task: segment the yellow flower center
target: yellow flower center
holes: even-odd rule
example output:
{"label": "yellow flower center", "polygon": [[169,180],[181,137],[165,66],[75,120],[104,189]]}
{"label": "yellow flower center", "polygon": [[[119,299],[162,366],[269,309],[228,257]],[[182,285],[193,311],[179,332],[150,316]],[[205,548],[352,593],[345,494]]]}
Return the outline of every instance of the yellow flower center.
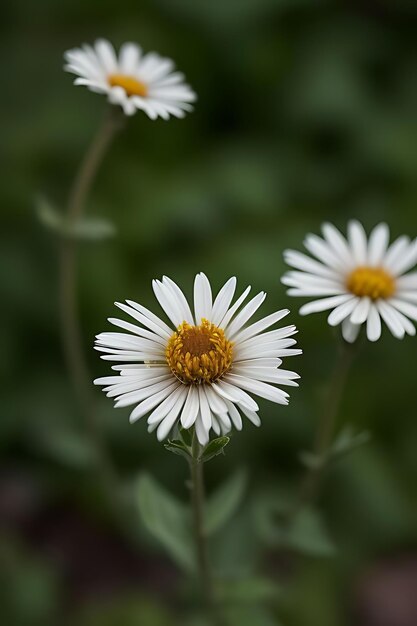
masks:
{"label": "yellow flower center", "polygon": [[168,365],[175,376],[184,384],[196,384],[213,382],[223,375],[230,369],[232,362],[232,342],[226,339],[224,331],[203,318],[199,326],[193,326],[184,321],[173,334],[169,340],[166,350],[166,357]]}
{"label": "yellow flower center", "polygon": [[108,76],[108,84],[112,87],[118,86],[123,88],[126,92],[128,96],[137,96],[146,97],[148,93],[148,88],[146,84],[133,77],[121,74],[112,74]]}
{"label": "yellow flower center", "polygon": [[357,296],[362,297],[367,296],[373,300],[380,298],[389,298],[395,291],[395,280],[387,271],[382,268],[361,266],[353,270],[347,279],[346,283],[348,290]]}

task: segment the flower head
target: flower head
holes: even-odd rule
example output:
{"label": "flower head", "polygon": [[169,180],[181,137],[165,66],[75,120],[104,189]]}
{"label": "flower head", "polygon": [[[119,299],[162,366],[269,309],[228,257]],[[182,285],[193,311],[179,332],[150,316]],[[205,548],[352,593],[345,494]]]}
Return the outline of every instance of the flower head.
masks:
{"label": "flower head", "polygon": [[153,291],[162,308],[172,323],[172,327],[141,305],[129,300],[115,304],[140,325],[110,317],[110,323],[128,332],[119,333],[107,332],[97,335],[96,349],[105,353],[101,358],[121,363],[113,366],[116,375],[96,379],[94,384],[103,385],[108,396],[115,398],[117,407],[136,405],[130,416],[131,423],[148,414],[149,431],[157,430],[158,440],[165,439],[178,422],[186,429],[194,426],[200,443],[206,445],[211,429],[217,434],[229,432],[233,426],[240,431],[242,427],[242,414],[256,425],[260,424],[257,404],[250,393],[283,405],[288,404],[288,394],[276,385],[296,386],[297,373],[279,368],[282,362],[281,357],[299,354],[301,350],[294,348],[296,328],[292,325],[273,330],[267,330],[288,314],[289,310],[281,310],[249,325],[247,323],[264,301],[266,295],[263,291],[242,306],[250,291],[249,286],[232,305],[237,282],[235,277],[228,279],[213,302],[211,286],[206,276],[201,273],[196,276],[194,286],[194,315],[180,287],[167,277],[153,281]]}
{"label": "flower head", "polygon": [[352,342],[356,340],[362,324],[366,323],[367,338],[371,341],[377,341],[381,334],[381,318],[395,337],[403,338],[405,334],[415,335],[416,330],[410,319],[417,321],[417,272],[406,274],[417,262],[417,238],[412,241],[406,236],[401,236],[389,246],[389,228],[383,222],[374,228],[368,239],[361,224],[355,220],[348,222],[348,236],[346,240],[332,224],[325,223],[322,227],[323,238],[310,234],[303,243],[315,259],[297,251],[289,250],[284,252],[285,262],[297,270],[286,272],[281,281],[289,287],[288,295],[318,298],[300,308],[301,315],[332,309],[327,321],[334,327],[342,322],[342,332],[346,341]]}
{"label": "flower head", "polygon": [[118,57],[111,43],[103,39],[98,39],[93,46],[86,45],[67,51],[64,56],[66,61],[65,70],[77,75],[74,84],[87,86],[91,91],[107,95],[110,102],[122,107],[126,115],[132,115],[140,108],[152,119],[159,117],[167,119],[172,115],[179,118],[184,117],[185,112],[193,110],[190,103],[195,101],[196,95],[184,81],[184,75],[174,71],[174,64],[170,59],[164,58],[153,52],[143,55],[140,47],[133,43],[122,44]]}

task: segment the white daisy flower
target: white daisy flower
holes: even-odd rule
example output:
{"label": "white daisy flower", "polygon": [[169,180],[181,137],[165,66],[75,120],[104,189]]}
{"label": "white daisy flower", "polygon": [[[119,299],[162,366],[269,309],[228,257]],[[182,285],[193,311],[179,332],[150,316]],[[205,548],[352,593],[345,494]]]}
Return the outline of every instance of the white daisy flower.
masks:
{"label": "white daisy flower", "polygon": [[417,238],[412,241],[406,236],[401,236],[389,246],[389,228],[383,222],[374,228],[368,239],[362,225],[356,219],[348,222],[348,236],[346,240],[332,224],[326,223],[322,226],[323,238],[309,233],[304,242],[305,247],[316,259],[291,249],[284,252],[285,262],[298,271],[288,271],[281,281],[290,288],[287,295],[318,298],[301,307],[300,315],[332,309],[327,321],[332,327],[342,323],[342,333],[345,340],[352,343],[356,340],[362,324],[366,323],[367,338],[371,341],[377,341],[381,335],[381,318],[395,337],[403,338],[405,334],[415,335],[416,329],[411,320],[417,321],[417,272],[406,274],[417,262]]}
{"label": "white daisy flower", "polygon": [[67,51],[64,56],[66,61],[65,70],[77,75],[74,84],[87,86],[93,92],[106,94],[111,103],[122,107],[126,115],[132,115],[140,108],[152,119],[161,118],[169,119],[170,115],[180,118],[184,117],[185,112],[193,110],[190,103],[196,101],[196,95],[184,81],[184,74],[174,71],[174,64],[170,59],[164,58],[153,52],[143,55],[141,48],[133,43],[122,44],[118,57],[111,43],[104,39],[98,39],[93,46],[86,45]]}
{"label": "white daisy flower", "polygon": [[249,286],[232,305],[237,283],[235,276],[229,279],[213,301],[210,283],[204,273],[196,275],[194,286],[194,315],[181,289],[168,277],[153,281],[153,288],[156,298],[173,325],[168,325],[148,309],[130,300],[115,304],[140,325],[109,317],[111,323],[127,332],[122,333],[106,332],[96,337],[96,349],[105,353],[101,358],[121,363],[112,367],[116,375],[96,379],[94,384],[103,385],[107,396],[115,398],[117,408],[136,405],[130,415],[131,424],[146,415],[150,432],[156,429],[159,441],[165,439],[177,423],[186,429],[194,426],[200,443],[204,445],[208,442],[211,429],[217,434],[229,432],[233,426],[240,431],[242,427],[242,414],[258,427],[260,422],[258,405],[250,393],[283,405],[288,405],[288,394],[276,385],[297,386],[298,374],[280,368],[281,357],[300,354],[301,350],[294,348],[296,328],[292,325],[264,332],[288,314],[289,310],[281,310],[249,325],[247,323],[264,301],[266,295],[263,291],[242,306],[250,291]]}

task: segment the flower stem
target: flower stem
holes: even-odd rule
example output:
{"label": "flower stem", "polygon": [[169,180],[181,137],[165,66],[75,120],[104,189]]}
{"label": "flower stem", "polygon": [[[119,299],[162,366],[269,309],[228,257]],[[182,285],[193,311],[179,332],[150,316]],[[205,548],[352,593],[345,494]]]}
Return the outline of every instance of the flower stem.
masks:
{"label": "flower stem", "polygon": [[213,618],[214,623],[219,625],[222,623],[219,617],[214,599],[212,575],[208,551],[208,546],[204,520],[204,506],[205,496],[203,470],[204,463],[200,459],[201,447],[198,441],[196,433],[194,431],[192,442],[192,456],[190,460],[191,480],[191,493],[196,556],[201,596],[206,610]]}
{"label": "flower stem", "polygon": [[116,132],[120,127],[120,118],[115,108],[111,107],[104,118],[85,156],[77,173],[69,195],[67,210],[67,223],[69,227],[69,235],[62,237],[60,247],[60,315],[62,339],[66,361],[75,392],[91,438],[95,445],[104,474],[110,475],[110,467],[103,445],[99,429],[97,428],[91,390],[91,379],[83,348],[77,292],[78,288],[77,279],[77,253],[78,247],[76,238],[71,235],[71,229],[82,217],[87,197],[100,165]]}
{"label": "flower stem", "polygon": [[301,486],[300,497],[301,503],[314,501],[318,494],[322,479],[328,463],[328,455],[334,434],[337,417],[340,405],[350,369],[357,351],[357,341],[353,345],[343,341],[333,373],[330,384],[328,394],[325,401],[319,422],[313,449],[313,455],[319,462],[315,465],[310,467],[307,471]]}

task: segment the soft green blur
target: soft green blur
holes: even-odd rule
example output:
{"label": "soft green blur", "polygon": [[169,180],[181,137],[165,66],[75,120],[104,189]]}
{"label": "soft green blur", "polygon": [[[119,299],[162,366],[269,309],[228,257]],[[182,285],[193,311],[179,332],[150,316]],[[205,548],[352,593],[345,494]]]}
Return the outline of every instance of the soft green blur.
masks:
{"label": "soft green blur", "polygon": [[[285,270],[281,254],[286,247],[301,248],[305,232],[317,232],[325,219],[345,230],[347,219],[358,217],[368,229],[383,219],[390,224],[392,236],[417,234],[417,172],[415,10],[407,0],[340,3],[309,0],[145,0],[141,1],[15,0],[3,8],[1,25],[2,151],[0,282],[3,301],[0,329],[2,393],[0,428],[0,615],[7,626],[52,626],[59,624],[98,626],[172,626],[185,608],[175,599],[185,593],[182,575],[140,525],[132,543],[123,538],[90,464],[91,450],[64,365],[59,333],[57,295],[57,239],[36,220],[35,201],[42,194],[61,211],[76,168],[107,107],[104,98],[72,84],[72,76],[62,71],[64,50],[104,35],[117,45],[128,39],[173,58],[199,96],[194,112],[182,120],[152,122],[138,112],[119,136],[105,160],[88,203],[88,214],[108,217],[119,231],[115,239],[80,246],[80,297],[85,345],[93,377],[106,374],[109,368],[92,349],[94,334],[110,328],[105,318],[115,315],[114,301],[131,297],[157,311],[150,280],[167,273],[190,295],[194,274],[204,270],[217,290],[230,275],[238,276],[240,286],[269,292],[262,313],[288,307],[305,355],[287,360],[284,366],[302,373],[300,388],[292,391],[288,409],[262,402],[260,430],[246,422],[242,432],[234,435],[225,455],[209,464],[209,490],[242,465],[249,471],[249,495],[286,494],[302,475],[297,453],[311,445],[320,405],[336,357],[336,340],[323,315],[298,317],[299,301],[288,298],[279,280]],[[256,563],[260,571],[274,575],[280,599],[265,614],[246,611],[235,618],[236,624],[303,626],[383,625],[380,608],[390,601],[389,590],[403,611],[410,597],[392,592],[416,579],[417,521],[416,339],[397,341],[387,331],[377,345],[365,344],[351,374],[338,420],[372,432],[372,441],[340,461],[330,473],[321,497],[325,525],[338,551],[329,555],[291,558],[254,537],[253,514],[244,506],[233,532],[216,547],[224,556],[225,568]],[[96,390],[102,429],[118,468],[128,484],[144,469],[185,500],[186,465],[147,434],[144,421],[130,427],[127,410],[113,410],[111,402]]]}

